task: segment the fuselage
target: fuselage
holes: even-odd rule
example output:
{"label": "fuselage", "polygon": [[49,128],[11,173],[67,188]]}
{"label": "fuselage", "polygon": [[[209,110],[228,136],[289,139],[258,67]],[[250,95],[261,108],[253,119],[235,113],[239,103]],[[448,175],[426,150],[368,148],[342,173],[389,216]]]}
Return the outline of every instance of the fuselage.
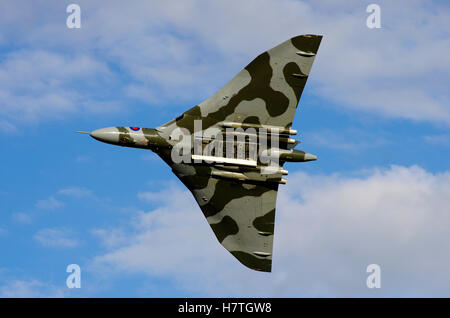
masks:
{"label": "fuselage", "polygon": [[171,146],[164,137],[159,134],[156,129],[151,128],[129,127],[109,127],[98,129],[89,134],[95,139],[110,144],[128,147],[149,149],[152,150],[156,150],[160,148],[170,148]]}
{"label": "fuselage", "polygon": [[[149,149],[162,156],[164,160],[170,161],[173,154],[172,149],[177,146],[180,139],[165,135],[154,128],[124,127],[117,126],[98,129],[89,134],[95,139],[110,144],[126,147]],[[248,165],[248,158],[244,157],[252,146],[250,140],[244,138],[242,143],[233,137],[232,148],[235,149],[239,147],[239,144],[243,144],[244,154],[243,158],[235,158],[240,155],[238,150],[229,157],[229,153],[226,149],[218,156],[216,151],[213,155],[208,155],[204,156],[205,149],[204,145],[206,141],[211,143],[211,140],[217,141],[217,135],[215,139],[202,139],[199,144],[204,146],[202,147],[199,154],[195,152],[195,136],[188,136],[185,140],[190,138],[192,142],[188,144],[188,159],[208,158],[208,164],[234,164],[240,166]],[[258,149],[254,157],[255,162],[267,162],[275,159],[284,162],[302,162],[316,160],[316,156],[300,150],[286,148],[287,144],[283,143],[283,139],[277,139],[277,147],[268,147],[267,141],[274,140],[266,137],[264,149]],[[256,140],[258,146],[261,141],[259,137]],[[227,142],[223,142],[223,146],[227,146]]]}

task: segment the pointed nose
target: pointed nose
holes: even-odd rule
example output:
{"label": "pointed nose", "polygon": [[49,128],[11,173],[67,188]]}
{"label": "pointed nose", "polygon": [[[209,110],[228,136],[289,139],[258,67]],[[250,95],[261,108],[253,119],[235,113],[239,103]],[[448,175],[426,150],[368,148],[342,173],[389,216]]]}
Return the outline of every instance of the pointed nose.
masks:
{"label": "pointed nose", "polygon": [[304,157],[304,161],[312,161],[317,160],[317,156],[309,153],[305,153]]}
{"label": "pointed nose", "polygon": [[97,140],[107,143],[116,144],[118,144],[119,140],[119,130],[115,127],[106,127],[108,128],[103,128],[95,130],[90,133],[90,136]]}

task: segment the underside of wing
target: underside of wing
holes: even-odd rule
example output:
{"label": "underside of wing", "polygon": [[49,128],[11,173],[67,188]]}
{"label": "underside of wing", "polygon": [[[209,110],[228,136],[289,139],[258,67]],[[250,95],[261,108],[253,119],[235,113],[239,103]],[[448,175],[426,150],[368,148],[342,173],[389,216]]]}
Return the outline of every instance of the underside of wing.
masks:
{"label": "underside of wing", "polygon": [[247,174],[238,172],[231,176],[226,174],[221,176],[222,170],[213,166],[179,164],[172,166],[173,171],[191,191],[220,243],[243,264],[251,269],[269,272],[271,271],[276,199],[278,187],[278,182],[264,182],[245,179],[239,180],[238,176]]}

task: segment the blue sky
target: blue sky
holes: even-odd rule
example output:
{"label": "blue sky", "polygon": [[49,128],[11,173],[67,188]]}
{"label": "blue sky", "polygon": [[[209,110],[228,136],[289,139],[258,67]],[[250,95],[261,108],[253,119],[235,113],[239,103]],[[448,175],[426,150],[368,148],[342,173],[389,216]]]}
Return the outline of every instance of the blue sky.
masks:
{"label": "blue sky", "polygon": [[[445,1],[380,1],[382,29],[369,29],[366,25],[368,1],[337,1],[250,0],[236,7],[227,1],[195,1],[137,1],[125,6],[119,1],[80,1],[82,29],[67,29],[65,22],[67,1],[3,1],[0,5],[0,131],[1,152],[0,219],[0,296],[132,297],[227,296],[450,296],[448,225],[450,221],[450,113],[448,83],[450,79],[450,8]],[[288,184],[279,188],[273,273],[257,273],[244,268],[219,245],[194,200],[163,162],[149,151],[110,146],[73,132],[111,126],[156,127],[209,97],[257,55],[291,37],[309,32],[325,35],[293,123],[303,143],[298,148],[317,155],[320,160],[303,164],[288,164]],[[373,263],[382,265],[382,289],[372,290],[365,286],[366,266]],[[79,264],[82,271],[82,289],[68,289],[65,285],[67,264]]]}

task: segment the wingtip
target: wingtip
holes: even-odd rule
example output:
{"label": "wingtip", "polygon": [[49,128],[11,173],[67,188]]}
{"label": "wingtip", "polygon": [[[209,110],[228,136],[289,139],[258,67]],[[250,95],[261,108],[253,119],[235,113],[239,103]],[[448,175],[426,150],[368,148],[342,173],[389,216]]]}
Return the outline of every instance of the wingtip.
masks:
{"label": "wingtip", "polygon": [[75,131],[75,133],[88,134],[90,134],[90,132],[82,131]]}
{"label": "wingtip", "polygon": [[303,37],[309,38],[318,37],[316,38],[321,38],[324,36],[321,34],[300,34],[302,35],[298,35],[292,38],[303,38],[301,37],[305,38]]}

